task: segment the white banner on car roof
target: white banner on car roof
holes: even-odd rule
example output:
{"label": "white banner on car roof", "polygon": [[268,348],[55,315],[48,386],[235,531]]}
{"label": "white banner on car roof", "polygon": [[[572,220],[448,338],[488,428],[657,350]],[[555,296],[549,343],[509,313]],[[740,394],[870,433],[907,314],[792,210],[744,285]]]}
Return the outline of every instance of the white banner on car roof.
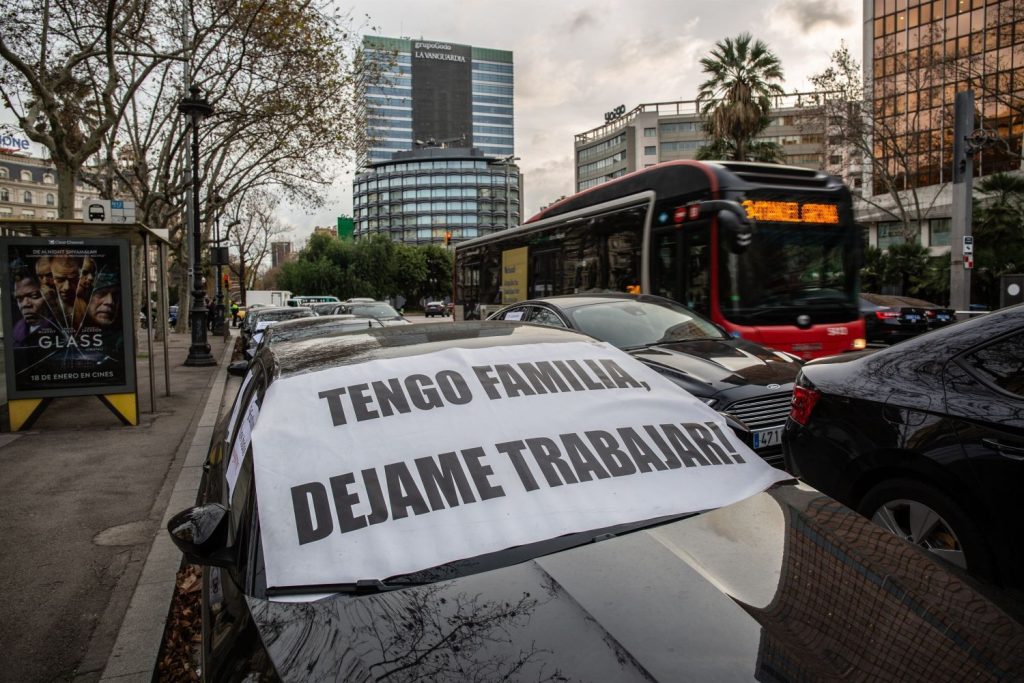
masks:
{"label": "white banner on car roof", "polygon": [[409,357],[374,360],[281,379],[269,386],[252,436],[254,468],[268,587],[320,586],[391,577],[457,560],[581,531],[720,507],[752,495],[789,476],[772,468],[739,441],[719,415],[679,387],[610,345],[594,341],[450,350]]}

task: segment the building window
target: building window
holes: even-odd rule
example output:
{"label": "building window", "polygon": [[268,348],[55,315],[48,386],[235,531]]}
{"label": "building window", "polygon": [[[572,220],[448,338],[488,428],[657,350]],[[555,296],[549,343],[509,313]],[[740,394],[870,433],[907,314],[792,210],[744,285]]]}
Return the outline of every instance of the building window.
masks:
{"label": "building window", "polygon": [[644,127],[644,137],[648,138],[657,136],[657,131],[656,127]]}
{"label": "building window", "polygon": [[33,196],[31,191],[27,190],[23,192],[23,203],[29,204],[33,203]]}
{"label": "building window", "polygon": [[930,246],[950,246],[951,218],[941,218],[939,219],[931,219],[929,222],[929,242]]}
{"label": "building window", "polygon": [[55,195],[51,193],[47,193],[46,198],[46,205],[51,207],[56,205],[55,204]]}
{"label": "building window", "polygon": [[23,210],[22,212],[22,216],[26,218],[32,218],[35,216],[35,212],[30,210]]}
{"label": "building window", "polygon": [[32,176],[31,171],[25,170],[21,170],[20,177],[21,181],[26,182],[32,182]]}
{"label": "building window", "polygon": [[656,155],[657,151],[656,146],[645,146],[644,151],[644,155],[651,156]]}
{"label": "building window", "polygon": [[8,188],[0,188],[0,200],[5,202],[10,201],[10,194]]}
{"label": "building window", "polygon": [[8,170],[6,167],[0,167],[0,179],[6,179],[9,177]]}
{"label": "building window", "polygon": [[904,233],[904,226],[902,222],[896,221],[878,223],[877,229],[877,247],[884,250],[893,245],[907,242]]}
{"label": "building window", "polygon": [[49,173],[45,173],[43,177],[43,183],[53,185],[55,181],[53,174]]}

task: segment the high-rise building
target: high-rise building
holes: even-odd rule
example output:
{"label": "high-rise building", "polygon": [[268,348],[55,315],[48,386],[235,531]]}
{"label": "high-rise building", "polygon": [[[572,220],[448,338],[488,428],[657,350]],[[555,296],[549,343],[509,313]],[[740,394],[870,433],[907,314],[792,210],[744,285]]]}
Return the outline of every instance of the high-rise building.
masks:
{"label": "high-rise building", "polygon": [[272,268],[276,268],[282,264],[292,259],[292,243],[287,241],[280,242],[271,242],[271,249]]}
{"label": "high-rise building", "polygon": [[[984,130],[998,141],[973,157],[975,176],[1020,169],[1024,116],[1024,2],[1014,0],[864,0],[864,72],[875,160],[864,191],[872,199],[858,210],[858,219],[870,226],[869,243],[882,248],[915,238],[935,255],[949,251],[953,152],[954,99],[957,92],[972,90],[975,97],[975,128]],[[898,203],[910,214],[911,230],[907,229]]]}
{"label": "high-rise building", "polygon": [[364,54],[384,67],[381,81],[366,88],[368,152],[368,163],[390,160],[394,151],[406,151],[425,146],[447,146],[479,149],[486,155],[506,157],[514,154],[513,58],[510,51],[476,47],[438,41],[415,40],[366,36],[363,42]]}
{"label": "high-rise building", "polygon": [[430,40],[415,40],[366,36],[363,42],[364,55],[381,66],[381,80],[365,87],[367,149],[354,182],[354,237],[358,239],[380,233],[398,241],[415,244],[450,244],[520,223],[521,190],[514,141],[513,67],[512,52]]}
{"label": "high-rise building", "polygon": [[[665,161],[695,159],[699,149],[710,142],[702,124],[697,100],[641,104],[626,112],[624,107],[605,115],[606,123],[575,136],[575,190],[581,191],[633,171]],[[825,120],[814,93],[797,93],[778,98],[772,111],[769,125],[756,140],[777,143],[781,148],[787,164],[821,170],[829,160],[825,147]]]}

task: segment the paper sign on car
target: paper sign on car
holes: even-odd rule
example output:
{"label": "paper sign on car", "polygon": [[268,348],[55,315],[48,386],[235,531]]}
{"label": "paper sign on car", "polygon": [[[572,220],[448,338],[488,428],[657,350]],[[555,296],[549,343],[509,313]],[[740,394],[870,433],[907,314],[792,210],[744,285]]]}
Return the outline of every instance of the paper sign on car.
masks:
{"label": "paper sign on car", "polygon": [[598,342],[574,342],[473,349],[452,349],[408,357],[374,360],[276,380],[268,389],[251,439],[268,587],[318,586],[381,579],[570,533],[719,507],[752,495],[789,476],[770,467],[739,441],[719,415],[681,388],[610,345]]}

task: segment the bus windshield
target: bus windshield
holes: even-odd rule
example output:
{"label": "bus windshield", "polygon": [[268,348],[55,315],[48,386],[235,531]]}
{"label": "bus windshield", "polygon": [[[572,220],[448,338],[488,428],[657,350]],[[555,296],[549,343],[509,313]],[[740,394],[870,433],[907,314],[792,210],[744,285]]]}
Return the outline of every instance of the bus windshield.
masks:
{"label": "bus windshield", "polygon": [[744,325],[767,325],[793,321],[793,309],[814,313],[817,320],[822,322],[847,320],[857,315],[858,268],[857,259],[850,256],[856,252],[856,231],[848,226],[824,225],[794,225],[759,223],[757,227],[757,247],[736,255],[720,247],[719,292],[720,310],[724,317],[734,323]]}

